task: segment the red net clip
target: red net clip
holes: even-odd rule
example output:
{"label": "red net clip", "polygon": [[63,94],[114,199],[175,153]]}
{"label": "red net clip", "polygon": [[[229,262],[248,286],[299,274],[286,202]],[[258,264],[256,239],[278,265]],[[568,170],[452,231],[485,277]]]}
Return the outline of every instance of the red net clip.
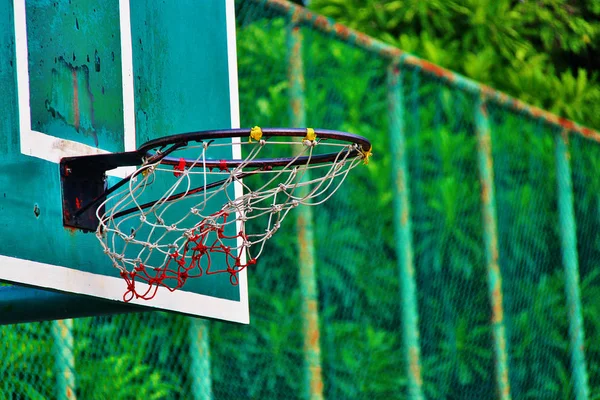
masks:
{"label": "red net clip", "polygon": [[179,177],[181,176],[183,171],[185,170],[186,162],[184,158],[180,158],[179,162],[178,164],[174,166],[174,175],[175,177]]}
{"label": "red net clip", "polygon": [[220,160],[219,163],[219,170],[221,171],[225,171],[229,172],[228,166],[227,165],[227,161],[225,160]]}

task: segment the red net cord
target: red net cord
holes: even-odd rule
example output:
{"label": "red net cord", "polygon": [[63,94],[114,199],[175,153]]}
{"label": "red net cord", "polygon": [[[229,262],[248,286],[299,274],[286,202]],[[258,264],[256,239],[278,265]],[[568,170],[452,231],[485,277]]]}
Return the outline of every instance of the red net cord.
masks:
{"label": "red net cord", "polygon": [[[161,268],[149,267],[139,262],[132,271],[122,271],[121,275],[128,287],[122,298],[126,302],[139,298],[149,300],[155,297],[159,287],[164,287],[172,292],[182,287],[189,278],[197,278],[202,276],[227,273],[232,285],[238,285],[238,274],[247,267],[256,263],[255,257],[242,264],[241,259],[247,248],[245,244],[236,249],[224,244],[222,240],[235,240],[242,239],[244,244],[248,239],[242,231],[232,236],[225,235],[224,230],[229,214],[220,211],[209,218],[205,218],[194,228],[186,234],[187,239],[180,249],[169,254],[165,263]],[[225,254],[224,266],[220,269],[212,269],[212,255]],[[147,284],[142,291],[137,291],[136,282],[143,282]]]}

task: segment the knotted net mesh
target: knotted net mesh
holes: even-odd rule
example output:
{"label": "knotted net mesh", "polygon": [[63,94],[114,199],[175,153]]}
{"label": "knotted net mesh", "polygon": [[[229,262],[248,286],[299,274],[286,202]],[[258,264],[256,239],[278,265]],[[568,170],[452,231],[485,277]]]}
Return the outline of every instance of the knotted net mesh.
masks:
{"label": "knotted net mesh", "polygon": [[[323,203],[334,194],[354,167],[367,160],[370,153],[364,151],[360,145],[341,141],[317,138],[314,130],[309,128],[303,140],[279,140],[275,137],[263,138],[261,129],[255,126],[248,141],[230,140],[206,140],[180,146],[168,155],[181,154],[189,158],[162,157],[160,152],[146,159],[127,180],[127,184],[109,195],[97,210],[97,216],[100,222],[96,235],[126,284],[123,300],[129,301],[135,298],[152,299],[161,286],[173,291],[182,288],[188,279],[217,274],[229,274],[231,285],[238,285],[238,273],[254,263],[263,251],[265,244],[280,228],[282,222],[293,208],[303,205],[315,206]],[[218,160],[211,154],[216,148],[237,146],[233,153],[240,153],[240,146],[249,147],[243,151],[247,156],[242,160]],[[246,231],[246,221],[261,220],[259,230]],[[294,156],[275,158],[271,156],[287,152]],[[244,181],[254,175],[260,175],[261,179]],[[224,195],[227,201],[223,204],[217,203]]]}

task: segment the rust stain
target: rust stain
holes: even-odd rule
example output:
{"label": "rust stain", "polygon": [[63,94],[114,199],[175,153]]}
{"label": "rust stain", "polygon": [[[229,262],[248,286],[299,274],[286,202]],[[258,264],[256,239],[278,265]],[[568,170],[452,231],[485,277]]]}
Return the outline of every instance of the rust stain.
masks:
{"label": "rust stain", "polygon": [[536,118],[543,118],[544,115],[544,111],[536,107],[530,107],[529,112],[530,110],[531,115]]}
{"label": "rust stain", "polygon": [[292,16],[291,19],[292,23],[296,23],[300,21],[302,21],[302,10],[298,7],[296,8],[294,8],[292,12]]}
{"label": "rust stain", "polygon": [[[495,334],[497,335],[498,339],[498,345],[500,350],[502,351],[500,356],[501,360],[505,361],[506,359],[506,343],[504,335],[504,331],[503,327],[499,327],[495,329]],[[502,374],[503,378],[503,379],[508,377],[504,374]]]}
{"label": "rust stain", "polygon": [[409,350],[409,359],[411,375],[412,375],[418,385],[421,386],[422,384],[421,367],[419,361],[419,351],[415,346],[411,346]]}
{"label": "rust stain", "polygon": [[405,227],[408,223],[409,215],[408,208],[406,207],[404,207],[402,211],[401,218],[401,225]]}
{"label": "rust stain", "polygon": [[354,41],[363,47],[374,47],[375,50],[376,48],[377,53],[381,54],[380,47],[377,42],[376,42],[370,37],[364,34],[356,33],[354,35]]}
{"label": "rust stain", "polygon": [[[306,243],[306,221],[302,213],[298,213],[297,220],[298,237],[300,241],[304,242],[305,245]],[[300,247],[304,248],[304,245]]]}
{"label": "rust stain", "polygon": [[496,353],[497,360],[496,367],[497,375],[499,382],[501,397],[503,399],[510,399],[510,385],[509,381],[507,364],[506,347],[505,334],[503,326],[497,326],[494,330],[494,335],[496,342],[498,346]]}
{"label": "rust stain", "polygon": [[[497,242],[495,235],[492,241],[491,239],[491,248],[492,266],[499,274],[500,272],[498,261],[499,259],[499,254]],[[495,223],[493,226],[493,230],[495,233],[496,228]]]}
{"label": "rust stain", "polygon": [[[396,176],[396,184],[399,193],[404,193],[406,190],[406,180],[403,171],[399,170]],[[396,157],[399,158],[403,155],[401,154],[396,154]]]}
{"label": "rust stain", "polygon": [[385,47],[381,52],[382,55],[387,58],[397,58],[401,56],[404,54],[401,50],[393,48],[387,47]]}
{"label": "rust stain", "polygon": [[350,29],[347,27],[343,25],[339,24],[335,24],[335,31],[337,35],[341,38],[345,40],[350,36]]}
{"label": "rust stain", "polygon": [[69,333],[69,328],[65,323],[64,321],[59,321],[59,323],[61,331],[61,336],[64,340],[65,339],[68,337]]}
{"label": "rust stain", "polygon": [[446,79],[452,83],[455,79],[456,75],[452,72],[444,68],[430,62],[423,60],[418,60],[418,65],[422,67],[425,70],[430,72],[436,76]]}
{"label": "rust stain", "polygon": [[319,330],[316,321],[314,323],[315,325],[309,333],[309,343],[311,347],[313,350],[315,346],[319,346],[320,336]]}
{"label": "rust stain", "polygon": [[484,99],[489,99],[493,98],[496,94],[495,90],[489,86],[487,85],[482,84],[480,87],[481,93]]}
{"label": "rust stain", "polygon": [[76,66],[61,57],[57,59],[57,65],[52,70],[53,75],[51,96],[45,100],[46,109],[54,118],[62,120],[66,124],[71,126],[79,133],[83,133],[92,136],[95,145],[98,146],[98,139],[94,119],[94,96],[90,84],[89,68],[86,65]]}
{"label": "rust stain", "polygon": [[308,327],[306,341],[307,351],[312,352],[310,351],[320,354],[320,333],[318,323],[317,305],[315,300],[307,300],[308,306],[308,310],[304,318],[308,320]]}
{"label": "rust stain", "polygon": [[303,105],[301,100],[297,99],[293,99],[291,102],[292,112],[293,110],[294,115],[299,115],[301,111]]}
{"label": "rust stain", "polygon": [[[495,231],[496,226],[495,221],[495,215],[490,212],[486,212],[485,217],[485,222],[488,227],[486,230],[491,237],[490,241],[493,242],[497,239],[495,234],[492,238],[492,228]],[[489,196],[490,196],[491,199],[491,193]],[[490,251],[491,251],[491,247],[490,246]]]}
{"label": "rust stain", "polygon": [[502,323],[503,319],[503,309],[502,305],[503,299],[500,282],[497,279],[494,285],[492,296],[493,294],[493,311],[492,322],[496,324]]}
{"label": "rust stain", "polygon": [[[484,182],[486,181],[481,181],[481,196],[482,202],[486,205],[490,203],[490,191],[488,185]],[[486,222],[488,222],[487,219],[487,213],[486,216]]]}
{"label": "rust stain", "polygon": [[565,130],[561,132],[561,138],[565,145],[564,153],[565,157],[569,163],[571,160],[571,154],[569,150],[569,136],[568,131]]}
{"label": "rust stain", "polygon": [[512,98],[509,101],[509,106],[514,109],[519,110],[525,111],[525,107],[524,106],[518,99]]}
{"label": "rust stain", "polygon": [[80,121],[79,98],[79,90],[77,69],[73,67],[72,71],[73,87],[73,104],[72,104],[74,116],[74,126],[77,132],[80,128]]}
{"label": "rust stain", "polygon": [[480,106],[480,110],[484,118],[487,118],[488,114],[487,110],[487,106],[485,102],[482,101]]}
{"label": "rust stain", "polygon": [[576,127],[574,122],[570,120],[560,117],[558,117],[558,123],[560,126],[569,130],[574,130],[575,128]]}
{"label": "rust stain", "polygon": [[325,31],[329,31],[331,29],[331,25],[327,18],[323,16],[319,15],[314,19],[314,23],[315,27],[319,28]]}
{"label": "rust stain", "polygon": [[323,391],[324,385],[322,379],[322,369],[319,365],[311,369],[311,376],[312,374],[310,388],[311,394],[311,398],[323,398]]}
{"label": "rust stain", "polygon": [[510,385],[508,376],[508,372],[506,369],[502,371],[501,375],[502,389],[502,393],[503,399],[510,399]]}
{"label": "rust stain", "polygon": [[582,134],[586,137],[590,137],[596,135],[597,133],[591,129],[586,127],[583,127],[581,131]]}

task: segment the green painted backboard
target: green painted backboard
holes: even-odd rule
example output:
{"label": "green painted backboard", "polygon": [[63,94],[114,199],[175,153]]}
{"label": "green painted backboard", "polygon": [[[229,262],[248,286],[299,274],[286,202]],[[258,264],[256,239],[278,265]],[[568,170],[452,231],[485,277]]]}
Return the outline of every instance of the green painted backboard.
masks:
{"label": "green painted backboard", "polygon": [[[233,0],[57,0],[0,0],[0,84],[3,92],[0,98],[0,188],[0,280],[121,301],[126,288],[116,269],[110,263],[94,235],[64,228],[62,224],[62,203],[58,162],[62,157],[133,150],[142,143],[161,136],[201,130],[239,127],[234,7]],[[249,320],[246,277],[242,271],[238,286],[232,286],[227,275],[199,280],[173,293],[163,290],[151,301],[137,300],[133,302],[156,308],[245,323]],[[113,180],[130,172],[125,169],[112,171]]]}

